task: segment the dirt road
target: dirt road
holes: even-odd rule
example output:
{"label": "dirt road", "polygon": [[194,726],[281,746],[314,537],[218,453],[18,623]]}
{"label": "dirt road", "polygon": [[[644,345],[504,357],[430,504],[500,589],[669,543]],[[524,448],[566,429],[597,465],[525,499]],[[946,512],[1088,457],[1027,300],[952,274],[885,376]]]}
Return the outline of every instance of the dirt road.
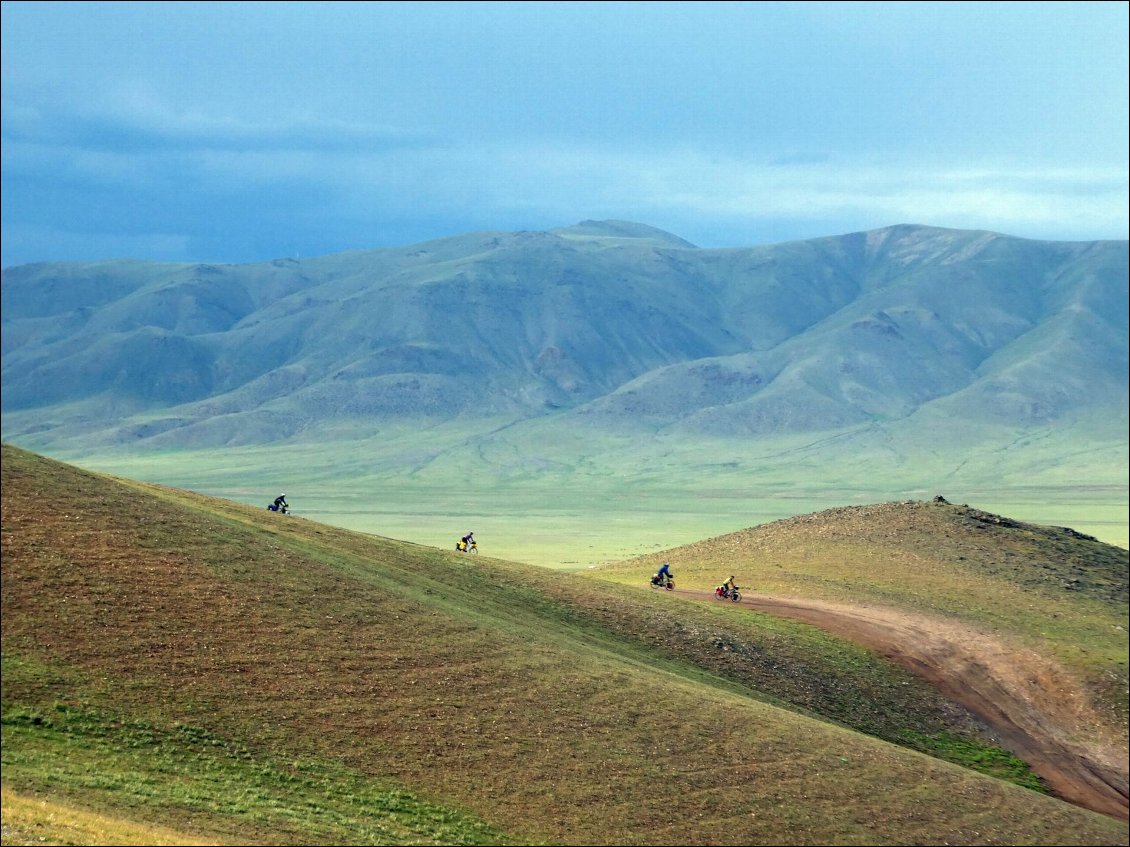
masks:
{"label": "dirt road", "polygon": [[[1125,738],[1080,739],[1080,726],[1091,730],[1104,724],[1090,709],[1084,692],[1073,687],[1069,678],[1044,658],[1003,644],[987,635],[949,620],[909,614],[886,608],[843,605],[747,593],[740,607],[798,620],[870,648],[924,678],[952,700],[960,703],[996,730],[1002,747],[1027,762],[1057,796],[1071,803],[1124,820],[1130,818]],[[713,592],[676,589],[676,593],[713,600]]]}

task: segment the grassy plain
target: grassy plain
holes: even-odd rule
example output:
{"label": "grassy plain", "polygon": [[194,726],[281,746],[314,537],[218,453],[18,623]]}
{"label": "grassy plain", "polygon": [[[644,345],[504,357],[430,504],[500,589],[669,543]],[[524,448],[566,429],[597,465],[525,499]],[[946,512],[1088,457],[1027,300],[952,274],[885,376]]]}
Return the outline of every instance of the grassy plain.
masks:
{"label": "grassy plain", "polygon": [[483,551],[502,558],[564,570],[582,569],[696,541],[789,517],[837,507],[939,496],[1027,522],[1069,527],[1113,545],[1130,548],[1130,502],[1125,474],[1119,484],[1117,468],[1087,474],[1077,467],[1044,469],[1039,475],[1007,474],[990,466],[986,474],[957,473],[922,462],[887,465],[855,459],[839,467],[804,459],[804,444],[790,441],[744,457],[725,452],[733,443],[667,451],[663,460],[605,443],[600,461],[581,460],[560,446],[540,462],[530,445],[517,469],[496,455],[469,458],[457,432],[425,449],[406,435],[402,438],[184,452],[60,456],[78,465],[129,478],[168,484],[243,503],[264,506],[285,490],[295,513],[341,527],[447,549],[467,530],[474,530]]}

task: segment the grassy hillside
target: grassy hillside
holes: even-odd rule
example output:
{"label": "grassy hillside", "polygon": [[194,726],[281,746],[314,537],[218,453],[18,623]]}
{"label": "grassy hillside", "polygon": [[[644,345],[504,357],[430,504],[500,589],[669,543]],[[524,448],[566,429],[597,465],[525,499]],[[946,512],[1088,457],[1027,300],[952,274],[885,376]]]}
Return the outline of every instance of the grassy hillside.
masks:
{"label": "grassy hillside", "polygon": [[[181,490],[106,477],[5,446],[3,450],[3,815],[36,801],[120,827],[162,827],[149,843],[191,843],[694,844],[1126,844],[1126,824],[1049,796],[1031,772],[997,746],[983,724],[927,684],[874,653],[801,624],[641,589],[651,562],[636,562],[594,579],[355,532]],[[717,646],[721,642],[756,646],[756,664]],[[42,833],[34,818],[22,818],[18,833]],[[703,585],[715,565],[703,557]],[[111,834],[92,843],[120,843]]]}
{"label": "grassy hillside", "polygon": [[1113,726],[1126,724],[1128,593],[1130,552],[1089,538],[1068,528],[1033,525],[943,499],[932,501],[915,501],[837,508],[782,520],[600,568],[599,576],[631,585],[642,571],[654,571],[661,561],[669,561],[682,586],[711,588],[732,574],[753,591],[776,596],[803,597],[858,604],[883,604],[964,622],[985,631],[1005,634],[1085,675],[1111,709]]}

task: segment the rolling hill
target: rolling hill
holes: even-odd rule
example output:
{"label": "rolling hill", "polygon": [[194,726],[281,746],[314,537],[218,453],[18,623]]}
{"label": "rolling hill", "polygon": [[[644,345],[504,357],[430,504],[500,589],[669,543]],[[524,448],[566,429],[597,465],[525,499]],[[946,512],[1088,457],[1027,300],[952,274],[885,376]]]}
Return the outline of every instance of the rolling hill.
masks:
{"label": "rolling hill", "polygon": [[[33,796],[127,825],[161,825],[194,843],[741,844],[1126,844],[1126,552],[1087,538],[945,503],[893,504],[807,516],[668,552],[680,577],[679,592],[648,591],[649,558],[573,574],[358,533],[184,490],[97,474],[4,444],[2,457],[3,627],[3,774],[6,818],[16,798]],[[1086,757],[1122,806],[1095,813],[1015,756],[999,725],[895,659],[782,613],[805,599],[865,612],[893,609],[922,634],[938,620],[1005,649],[983,661],[991,679],[999,669],[1050,668],[1075,709],[1069,738],[1043,733]],[[708,599],[725,551],[751,550],[743,565],[758,582],[759,611]],[[908,561],[927,582],[895,578]]]}

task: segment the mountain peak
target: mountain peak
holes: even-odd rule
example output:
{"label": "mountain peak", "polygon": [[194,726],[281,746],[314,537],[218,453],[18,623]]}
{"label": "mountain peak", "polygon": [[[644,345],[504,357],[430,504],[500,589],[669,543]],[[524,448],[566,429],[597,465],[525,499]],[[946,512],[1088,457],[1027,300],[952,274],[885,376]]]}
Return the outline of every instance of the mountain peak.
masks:
{"label": "mountain peak", "polygon": [[619,220],[584,220],[573,226],[551,230],[552,234],[566,239],[571,238],[648,241],[661,246],[697,249],[695,245],[668,232],[644,224]]}

